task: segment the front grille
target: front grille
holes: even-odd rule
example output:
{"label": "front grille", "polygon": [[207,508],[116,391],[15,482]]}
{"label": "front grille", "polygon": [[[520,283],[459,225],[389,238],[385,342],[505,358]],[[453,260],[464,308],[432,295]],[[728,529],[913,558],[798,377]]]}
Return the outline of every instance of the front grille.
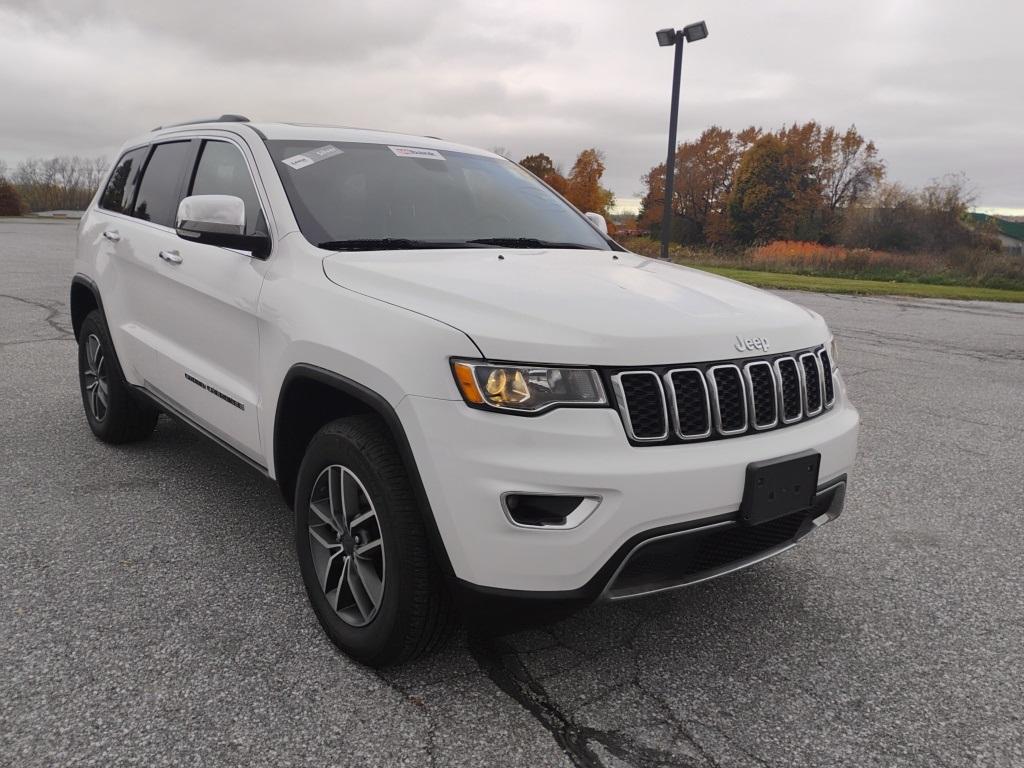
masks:
{"label": "front grille", "polygon": [[646,445],[732,437],[796,423],[818,415],[835,404],[834,371],[825,349],[819,348],[794,353],[719,363],[704,363],[681,367],[665,366],[639,370],[616,370],[607,372],[627,434],[632,442]]}

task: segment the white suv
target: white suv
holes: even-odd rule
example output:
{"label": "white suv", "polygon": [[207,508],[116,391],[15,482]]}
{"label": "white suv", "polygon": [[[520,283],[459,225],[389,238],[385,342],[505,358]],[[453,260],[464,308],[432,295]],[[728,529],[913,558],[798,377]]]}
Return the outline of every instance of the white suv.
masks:
{"label": "white suv", "polygon": [[163,411],[192,426],[276,481],[294,512],[298,561],[312,607],[331,640],[354,657],[373,666],[399,662],[429,649],[442,636],[455,606],[472,619],[490,617],[503,626],[552,618],[597,599],[616,600],[671,589],[727,573],[780,552],[840,513],[856,445],[859,415],[847,400],[828,328],[820,315],[761,291],[716,276],[635,255],[608,238],[602,217],[581,213],[519,166],[492,153],[431,138],[335,127],[266,123],[229,116],[161,128],[129,142],[81,222],[70,298],[86,417],[96,437],[113,444],[146,438]]}

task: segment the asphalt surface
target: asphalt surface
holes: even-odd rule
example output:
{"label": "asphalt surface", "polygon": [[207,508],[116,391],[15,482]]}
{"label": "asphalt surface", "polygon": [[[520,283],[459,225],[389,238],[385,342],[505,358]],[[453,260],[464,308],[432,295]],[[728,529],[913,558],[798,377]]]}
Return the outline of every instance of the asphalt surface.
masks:
{"label": "asphalt surface", "polygon": [[0,221],[0,765],[157,765],[902,766],[1024,766],[1024,305],[792,294],[790,298],[824,313],[839,339],[841,367],[863,418],[861,453],[844,515],[790,552],[745,572],[654,599],[594,607],[549,629],[488,641],[457,635],[448,647],[426,660],[378,675],[333,650],[307,607],[292,550],[289,516],[273,484],[220,449],[164,418],[150,442],[113,448],[94,440],[82,415],[66,303],[74,230],[72,223]]}

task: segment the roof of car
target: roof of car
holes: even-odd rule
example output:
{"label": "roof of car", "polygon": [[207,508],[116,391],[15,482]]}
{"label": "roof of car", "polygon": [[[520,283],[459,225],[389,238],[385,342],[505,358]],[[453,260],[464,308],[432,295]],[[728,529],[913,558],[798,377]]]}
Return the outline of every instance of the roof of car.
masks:
{"label": "roof of car", "polygon": [[434,137],[370,129],[318,124],[283,122],[251,122],[239,115],[225,115],[219,118],[210,118],[158,127],[147,136],[149,142],[158,137],[201,130],[229,130],[240,134],[248,128],[267,140],[322,141],[385,144],[453,151],[490,156],[494,154],[479,148],[447,141]]}

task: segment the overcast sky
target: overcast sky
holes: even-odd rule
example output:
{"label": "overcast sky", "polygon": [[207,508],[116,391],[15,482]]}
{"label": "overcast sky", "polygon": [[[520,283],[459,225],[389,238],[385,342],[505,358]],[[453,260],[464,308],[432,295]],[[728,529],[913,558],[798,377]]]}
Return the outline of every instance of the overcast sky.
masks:
{"label": "overcast sky", "polygon": [[113,153],[124,139],[165,122],[236,111],[256,119],[335,123],[434,135],[483,147],[505,146],[514,159],[542,150],[568,168],[579,149],[595,145],[607,155],[606,182],[621,199],[638,195],[642,173],[665,157],[672,53],[657,46],[654,30],[705,19],[710,37],[685,49],[680,140],[714,124],[737,129],[753,123],[768,128],[810,119],[843,127],[852,123],[877,143],[893,179],[915,186],[948,172],[966,172],[982,205],[1024,209],[1024,0],[774,0],[675,2],[664,0],[366,0],[293,0],[263,4],[206,0],[0,0],[0,158],[12,164],[28,156]]}

